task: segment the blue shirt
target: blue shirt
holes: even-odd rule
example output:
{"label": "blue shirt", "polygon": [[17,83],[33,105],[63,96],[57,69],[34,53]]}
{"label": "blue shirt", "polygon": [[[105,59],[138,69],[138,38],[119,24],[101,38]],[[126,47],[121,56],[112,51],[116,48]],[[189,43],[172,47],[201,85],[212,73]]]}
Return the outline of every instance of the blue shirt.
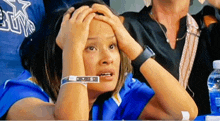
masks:
{"label": "blue shirt", "polygon": [[[81,0],[27,0],[15,0],[15,3],[11,0],[0,0],[0,13],[0,78],[0,84],[1,84],[8,79],[12,79],[15,78],[21,74],[24,70],[21,64],[20,58],[19,55],[19,49],[21,44],[25,37],[27,37],[35,31],[39,29],[42,24],[44,18],[45,18],[46,14],[50,14],[54,11],[60,8],[67,7],[77,2],[83,1]],[[103,0],[108,4],[109,4],[109,0]]]}
{"label": "blue shirt", "polygon": [[31,34],[36,30],[40,28],[42,21],[45,16],[45,10],[43,2],[43,0],[15,0],[15,2],[14,2],[10,0],[0,0],[0,5],[2,9],[0,12],[0,22],[2,23],[0,27],[0,80],[0,84],[1,84],[8,79],[16,78],[18,76],[24,71],[23,67],[22,67],[19,55],[19,48],[21,44],[25,37],[27,37]]}
{"label": "blue shirt", "polygon": [[[95,102],[95,103],[92,109],[92,116],[93,120],[118,120],[125,119],[133,120],[138,119],[138,118],[146,105],[153,96],[155,92],[144,83],[142,83],[136,79],[132,78],[133,74],[129,74],[126,80],[124,85],[118,94],[115,95],[110,98],[102,103]],[[50,97],[43,91],[44,90],[34,83],[29,80],[31,80],[31,76],[29,72],[28,71],[24,71],[18,78],[7,81],[2,85],[0,87],[0,119],[5,115],[11,106],[19,100],[25,98],[30,97],[34,97],[42,100],[46,102],[50,102]]]}

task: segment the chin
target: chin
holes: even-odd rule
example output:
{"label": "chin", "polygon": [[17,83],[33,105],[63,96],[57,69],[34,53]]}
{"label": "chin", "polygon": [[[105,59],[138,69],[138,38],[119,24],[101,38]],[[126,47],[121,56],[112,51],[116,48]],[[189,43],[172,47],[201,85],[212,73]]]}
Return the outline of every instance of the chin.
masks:
{"label": "chin", "polygon": [[114,91],[114,90],[116,87],[117,83],[111,82],[103,82],[101,81],[100,83],[96,84],[88,84],[88,86],[87,86],[89,90],[92,90],[99,93],[103,93],[102,94],[107,92]]}

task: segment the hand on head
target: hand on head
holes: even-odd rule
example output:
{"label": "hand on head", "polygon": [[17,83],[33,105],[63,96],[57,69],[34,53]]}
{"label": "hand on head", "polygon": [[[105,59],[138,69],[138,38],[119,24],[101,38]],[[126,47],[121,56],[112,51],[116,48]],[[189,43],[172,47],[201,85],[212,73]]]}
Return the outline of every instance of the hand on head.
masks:
{"label": "hand on head", "polygon": [[92,7],[92,8],[94,11],[95,12],[101,13],[104,15],[96,15],[94,18],[101,21],[108,23],[112,28],[114,32],[116,37],[117,37],[118,44],[120,49],[123,51],[125,51],[124,48],[128,47],[128,41],[129,43],[128,39],[132,40],[133,42],[133,39],[127,31],[120,20],[119,17],[113,14],[110,9],[109,10],[106,6],[98,4],[94,4]]}
{"label": "hand on head", "polygon": [[[107,23],[112,27],[118,42],[119,48],[127,54],[129,53],[126,49],[135,41],[130,35],[125,28],[119,18],[119,17],[112,13],[112,12],[109,8],[104,5],[98,4],[93,4],[91,8],[87,6],[83,6],[77,9],[75,11],[73,7],[72,7],[64,14],[60,30],[57,37],[56,42],[61,49],[63,49],[65,45],[71,46],[72,45],[76,45],[81,48],[84,49],[88,38],[89,30],[89,26],[93,18],[94,19]],[[95,13],[100,13],[104,15],[99,15]]]}
{"label": "hand on head", "polygon": [[61,49],[63,49],[65,45],[66,46],[76,45],[80,48],[82,48],[84,49],[89,32],[89,25],[92,19],[94,18],[95,14],[96,13],[92,13],[92,9],[87,6],[83,6],[78,9],[74,11],[74,8],[72,7],[64,14],[60,30],[56,39],[56,42]]}

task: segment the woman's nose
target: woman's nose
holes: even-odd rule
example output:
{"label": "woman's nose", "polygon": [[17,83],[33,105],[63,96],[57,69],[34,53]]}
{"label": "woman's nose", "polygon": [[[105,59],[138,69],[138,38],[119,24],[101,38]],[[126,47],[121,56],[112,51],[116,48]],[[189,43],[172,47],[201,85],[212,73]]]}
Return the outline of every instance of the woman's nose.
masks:
{"label": "woman's nose", "polygon": [[101,57],[100,64],[103,65],[103,64],[106,65],[113,63],[113,60],[111,52],[110,52],[106,50],[101,53]]}

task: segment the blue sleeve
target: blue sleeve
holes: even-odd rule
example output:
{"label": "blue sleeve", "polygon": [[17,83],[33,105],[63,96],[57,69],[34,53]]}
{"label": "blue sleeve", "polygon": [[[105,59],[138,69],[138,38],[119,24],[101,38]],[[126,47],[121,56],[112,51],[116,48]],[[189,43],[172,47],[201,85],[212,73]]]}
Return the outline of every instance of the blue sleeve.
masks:
{"label": "blue sleeve", "polygon": [[49,102],[49,98],[47,94],[38,86],[31,82],[27,81],[21,82],[16,82],[10,81],[0,86],[0,119],[7,113],[11,106],[21,99],[33,97],[36,98],[43,100],[41,101]]}
{"label": "blue sleeve", "polygon": [[124,97],[121,105],[120,106],[116,117],[119,119],[132,120],[137,120],[144,108],[153,96],[154,96],[155,92],[149,87],[144,83],[142,83],[135,79],[136,83],[129,92]]}

